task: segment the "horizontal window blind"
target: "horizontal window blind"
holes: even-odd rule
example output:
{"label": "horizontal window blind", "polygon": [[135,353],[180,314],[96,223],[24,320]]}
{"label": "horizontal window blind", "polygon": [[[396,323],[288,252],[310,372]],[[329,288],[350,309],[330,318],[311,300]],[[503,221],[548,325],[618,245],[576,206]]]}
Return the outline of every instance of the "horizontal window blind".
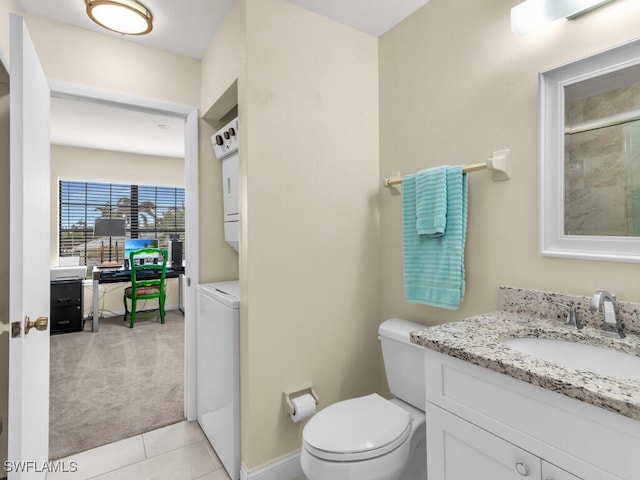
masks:
{"label": "horizontal window blind", "polygon": [[[160,248],[167,249],[170,238],[185,241],[185,188],[72,181],[59,181],[59,257],[80,256],[80,264],[88,266],[88,273],[96,265],[109,260],[120,262],[124,259],[124,238],[141,238],[158,239]],[[94,237],[93,232],[95,219],[100,217],[107,218],[125,218],[126,230],[126,237]]]}

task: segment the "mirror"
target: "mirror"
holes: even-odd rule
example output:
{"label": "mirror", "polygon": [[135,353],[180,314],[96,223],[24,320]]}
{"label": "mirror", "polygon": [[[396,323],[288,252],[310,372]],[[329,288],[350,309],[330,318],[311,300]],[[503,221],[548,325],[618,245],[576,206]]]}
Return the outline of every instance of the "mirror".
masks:
{"label": "mirror", "polygon": [[540,223],[540,249],[542,255],[605,260],[640,262],[640,39],[541,73],[539,80],[540,108],[539,157]]}

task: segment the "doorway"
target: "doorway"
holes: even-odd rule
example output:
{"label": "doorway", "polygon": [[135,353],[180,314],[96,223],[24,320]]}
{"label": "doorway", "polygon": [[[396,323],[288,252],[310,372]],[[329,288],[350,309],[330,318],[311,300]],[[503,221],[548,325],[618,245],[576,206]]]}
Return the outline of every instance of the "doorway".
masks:
{"label": "doorway", "polygon": [[[179,119],[184,123],[184,169],[185,203],[187,214],[185,220],[185,248],[188,258],[185,270],[183,304],[184,302],[184,368],[183,372],[184,388],[182,393],[184,416],[189,420],[195,420],[195,374],[194,370],[195,344],[195,284],[190,279],[198,279],[198,182],[198,146],[197,116],[195,107],[167,103],[145,98],[126,96],[119,94],[66,83],[51,82],[52,99],[63,99],[117,108],[149,115],[157,115],[161,118],[167,116]],[[85,328],[85,335],[94,335]]]}

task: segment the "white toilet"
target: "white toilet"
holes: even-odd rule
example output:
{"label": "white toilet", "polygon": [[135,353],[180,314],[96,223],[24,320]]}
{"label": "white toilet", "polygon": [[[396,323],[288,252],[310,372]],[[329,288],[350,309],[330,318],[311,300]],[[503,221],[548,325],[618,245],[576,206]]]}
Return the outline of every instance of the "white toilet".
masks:
{"label": "white toilet", "polygon": [[379,331],[386,374],[390,390],[397,398],[387,400],[376,394],[345,400],[326,407],[310,419],[303,431],[303,445],[301,453],[302,468],[308,480],[426,480],[425,380],[423,350],[420,346],[410,343],[409,332],[423,328],[422,325],[398,319],[390,319],[380,324]]}

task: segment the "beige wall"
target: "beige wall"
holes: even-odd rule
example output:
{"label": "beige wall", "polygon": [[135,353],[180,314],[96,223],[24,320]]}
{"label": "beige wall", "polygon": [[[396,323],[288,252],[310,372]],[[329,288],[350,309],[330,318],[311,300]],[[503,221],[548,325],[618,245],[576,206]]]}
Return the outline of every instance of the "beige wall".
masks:
{"label": "beige wall", "polygon": [[9,14],[16,11],[15,0],[2,0],[0,3],[0,56],[1,56],[8,60],[9,56]]}
{"label": "beige wall", "polygon": [[246,0],[236,0],[233,7],[227,15],[202,59],[201,64],[201,91],[200,104],[202,112],[207,112],[221,97],[228,88],[239,78],[242,66],[246,59],[246,45],[245,16]]}
{"label": "beige wall", "polygon": [[246,4],[247,59],[245,85],[240,82],[240,91],[246,90],[245,104],[239,107],[244,115],[244,188],[241,209],[243,220],[240,275],[241,287],[241,349],[244,353],[241,375],[242,461],[249,470],[300,449],[302,426],[282,415],[282,391],[306,381],[313,382],[324,406],[348,397],[377,391],[380,381],[377,323],[379,306],[378,123],[377,39],[281,0],[248,0]]}
{"label": "beige wall", "polygon": [[158,99],[194,106],[199,106],[200,90],[200,60],[172,53],[165,50],[145,46],[116,37],[91,31],[28,14],[23,14],[46,76],[50,80],[64,81],[142,97]]}
{"label": "beige wall", "polygon": [[379,351],[376,337],[379,283],[378,156],[377,39],[280,0],[248,0],[237,3],[203,59],[202,111],[214,111],[232,82],[236,81],[241,137],[241,236],[240,265],[241,299],[241,415],[242,462],[249,471],[301,448],[301,427],[282,415],[281,391],[312,380],[324,406],[341,399],[378,390],[381,381]]}
{"label": "beige wall", "polygon": [[467,292],[460,310],[448,311],[406,303],[403,290],[401,223],[401,198],[384,189],[381,194],[382,274],[382,318],[398,316],[428,324],[440,323],[495,309],[498,305],[497,289],[500,284],[589,295],[601,287],[616,292],[621,299],[638,301],[637,284],[638,266],[633,264],[548,258],[538,254],[537,164],[538,73],[556,66],[637,37],[640,5],[632,0],[620,0],[572,21],[561,21],[547,29],[519,37],[510,31],[510,10],[519,0],[494,0],[479,2],[475,0],[431,0],[428,4],[380,39],[380,176],[385,177],[396,171],[409,173],[440,164],[464,164],[485,161],[494,149],[511,148],[513,164],[512,180],[495,184],[486,172],[469,174],[469,209],[466,251]]}

